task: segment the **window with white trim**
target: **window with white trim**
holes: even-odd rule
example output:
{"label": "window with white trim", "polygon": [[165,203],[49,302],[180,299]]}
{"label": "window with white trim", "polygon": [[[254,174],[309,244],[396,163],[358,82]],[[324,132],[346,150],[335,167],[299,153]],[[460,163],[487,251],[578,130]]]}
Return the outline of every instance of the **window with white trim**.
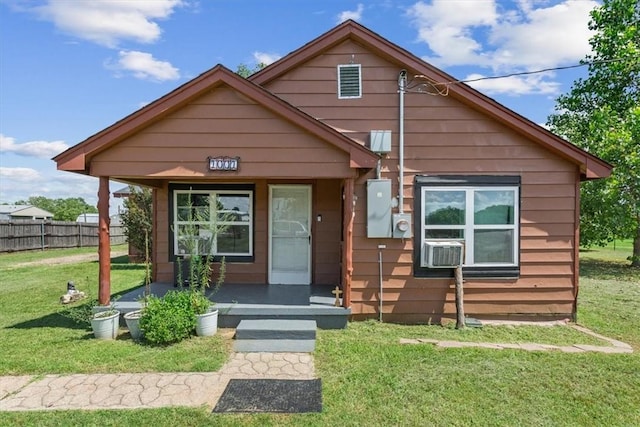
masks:
{"label": "window with white trim", "polygon": [[175,188],[173,192],[172,221],[173,251],[175,255],[189,254],[193,246],[197,254],[230,257],[248,257],[253,256],[253,190],[237,189],[209,189],[195,188],[183,189]]}
{"label": "window with white trim", "polygon": [[[519,275],[519,228],[520,182],[519,177],[490,176],[474,177],[449,176],[433,177],[416,177],[416,217],[416,236],[420,239],[415,246],[417,260],[424,255],[426,241],[456,241],[464,244],[463,270],[467,276],[510,277]],[[428,269],[416,262],[416,276],[433,277],[449,276],[452,269],[437,269]]]}

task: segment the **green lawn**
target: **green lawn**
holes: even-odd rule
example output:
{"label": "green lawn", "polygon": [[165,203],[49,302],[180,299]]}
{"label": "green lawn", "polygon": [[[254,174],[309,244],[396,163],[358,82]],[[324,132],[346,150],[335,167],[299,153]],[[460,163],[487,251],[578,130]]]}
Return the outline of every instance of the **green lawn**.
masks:
{"label": "green lawn", "polygon": [[[581,286],[579,302],[579,323],[601,333],[632,344],[636,353],[615,355],[591,353],[577,354],[478,349],[439,349],[429,345],[400,345],[398,339],[416,337],[452,340],[501,342],[537,342],[553,344],[603,343],[565,327],[489,327],[461,331],[437,326],[405,326],[367,322],[351,323],[346,330],[319,332],[315,356],[317,373],[323,382],[324,411],[320,414],[280,415],[212,415],[205,408],[116,411],[69,411],[17,413],[0,413],[0,425],[195,425],[283,425],[338,426],[424,425],[631,426],[640,425],[640,272],[629,268],[624,260],[630,253],[618,247],[582,252]],[[87,283],[86,277],[97,277],[97,266],[94,262],[79,265],[0,270],[3,277],[0,289],[0,371],[4,374],[58,372],[120,371],[133,364],[136,371],[216,369],[225,359],[229,338],[219,335],[211,339],[194,338],[178,346],[159,349],[134,344],[124,334],[116,342],[96,342],[87,329],[79,329],[59,315],[57,300],[69,278]],[[140,283],[144,274],[142,265],[115,264],[112,274],[114,291],[121,292]],[[64,361],[69,355],[80,360],[74,362]]]}
{"label": "green lawn", "polygon": [[[94,248],[79,250],[59,250],[47,252],[33,252],[0,256],[0,308],[0,375],[63,373],[171,371],[217,370],[226,360],[225,342],[221,337],[201,338],[186,341],[177,345],[164,348],[140,345],[131,340],[123,329],[120,339],[114,342],[94,340],[89,325],[77,324],[64,315],[65,311],[96,298],[97,292],[98,262],[92,262],[14,267],[19,263],[33,261],[36,255],[41,259],[47,257],[57,258],[61,256],[95,252]],[[111,284],[114,296],[142,285],[145,273],[143,264],[129,264],[126,256],[112,259]],[[85,292],[89,295],[86,302],[64,307],[59,302],[60,296],[66,292],[66,283],[73,280],[77,289]]]}

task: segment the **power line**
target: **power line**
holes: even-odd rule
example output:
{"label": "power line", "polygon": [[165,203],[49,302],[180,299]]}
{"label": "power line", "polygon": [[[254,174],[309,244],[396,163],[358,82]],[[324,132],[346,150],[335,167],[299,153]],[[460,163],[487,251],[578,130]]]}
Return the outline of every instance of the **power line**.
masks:
{"label": "power line", "polygon": [[[406,89],[408,91],[418,88],[416,92],[434,95],[447,96],[449,91],[449,86],[455,84],[465,83],[470,83],[487,80],[493,80],[528,75],[538,74],[553,71],[558,71],[583,67],[585,66],[602,64],[627,60],[630,58],[613,58],[588,62],[586,61],[576,64],[529,71],[518,72],[500,75],[490,76],[485,76],[471,79],[447,81],[448,82],[436,82],[424,75],[417,75],[413,77],[429,80],[426,83],[408,82]],[[427,84],[436,91],[434,92],[426,91],[422,90]]]}
{"label": "power line", "polygon": [[537,74],[546,72],[563,70],[584,67],[584,66],[601,64],[621,61],[629,58],[611,58],[613,59],[595,61],[589,62],[583,62],[579,64],[549,68],[532,71],[527,71],[507,74],[503,75],[495,76],[489,76],[481,77],[473,79],[461,80],[451,82],[447,82],[447,84],[458,83],[467,83],[479,81],[512,77],[516,76]]}

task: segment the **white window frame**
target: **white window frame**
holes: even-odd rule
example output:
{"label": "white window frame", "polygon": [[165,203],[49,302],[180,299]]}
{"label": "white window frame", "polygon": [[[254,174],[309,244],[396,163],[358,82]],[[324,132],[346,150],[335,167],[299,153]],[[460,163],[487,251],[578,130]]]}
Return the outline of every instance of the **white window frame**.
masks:
{"label": "white window frame", "polygon": [[[462,267],[513,267],[519,265],[519,221],[520,217],[519,206],[519,186],[513,186],[445,186],[429,185],[421,187],[421,198],[420,225],[421,251],[425,250],[424,240],[437,241],[457,241],[463,243],[465,248],[465,254]],[[426,193],[435,191],[449,192],[456,191],[465,191],[465,225],[425,225],[425,215]],[[476,191],[512,191],[514,195],[514,217],[513,224],[474,224],[474,206],[475,200],[474,196]],[[513,263],[475,263],[474,243],[475,235],[474,230],[511,230],[513,234]],[[426,238],[425,234],[427,229],[440,229],[444,230],[459,229],[464,230],[464,239],[442,239]]]}
{"label": "white window frame", "polygon": [[[178,231],[180,226],[189,224],[189,221],[178,220],[178,196],[183,194],[192,195],[204,195],[209,197],[209,221],[191,221],[197,225],[203,225],[206,230],[215,229],[216,226],[229,225],[229,226],[236,225],[248,226],[249,249],[248,252],[217,252],[217,239],[213,239],[211,247],[211,251],[210,255],[217,256],[239,257],[246,256],[253,256],[253,229],[254,225],[253,206],[254,191],[248,190],[204,190],[200,189],[186,190],[179,190],[177,189],[173,191],[173,215],[172,222],[174,254],[180,255],[178,241],[179,240]],[[249,195],[249,205],[247,214],[250,218],[246,221],[222,221],[218,222],[218,217],[215,202],[219,195],[229,195]],[[204,252],[200,255],[206,255]]]}

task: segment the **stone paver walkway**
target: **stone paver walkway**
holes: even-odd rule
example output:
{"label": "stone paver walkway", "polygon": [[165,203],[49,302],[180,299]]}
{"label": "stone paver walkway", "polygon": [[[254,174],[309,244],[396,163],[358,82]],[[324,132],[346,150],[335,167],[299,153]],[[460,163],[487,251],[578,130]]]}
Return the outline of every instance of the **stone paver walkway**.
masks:
{"label": "stone paver walkway", "polygon": [[516,349],[530,351],[559,351],[569,353],[598,352],[603,353],[633,353],[633,348],[628,344],[596,333],[587,328],[577,325],[571,325],[569,326],[581,332],[610,343],[610,346],[598,346],[582,344],[576,344],[568,346],[561,346],[545,344],[531,343],[522,343],[518,344],[508,343],[490,343],[474,342],[446,341],[431,339],[400,339],[400,344],[432,344],[441,348],[461,348],[465,347],[482,348],[501,350],[506,349]]}
{"label": "stone paver walkway", "polygon": [[314,379],[315,369],[312,356],[307,353],[233,353],[227,363],[218,372],[178,373],[150,373],[47,375],[43,377],[31,376],[0,377],[0,410],[7,411],[85,409],[116,409],[155,408],[167,406],[187,406],[196,407],[204,405],[213,408],[231,379],[264,378],[289,379]]}

